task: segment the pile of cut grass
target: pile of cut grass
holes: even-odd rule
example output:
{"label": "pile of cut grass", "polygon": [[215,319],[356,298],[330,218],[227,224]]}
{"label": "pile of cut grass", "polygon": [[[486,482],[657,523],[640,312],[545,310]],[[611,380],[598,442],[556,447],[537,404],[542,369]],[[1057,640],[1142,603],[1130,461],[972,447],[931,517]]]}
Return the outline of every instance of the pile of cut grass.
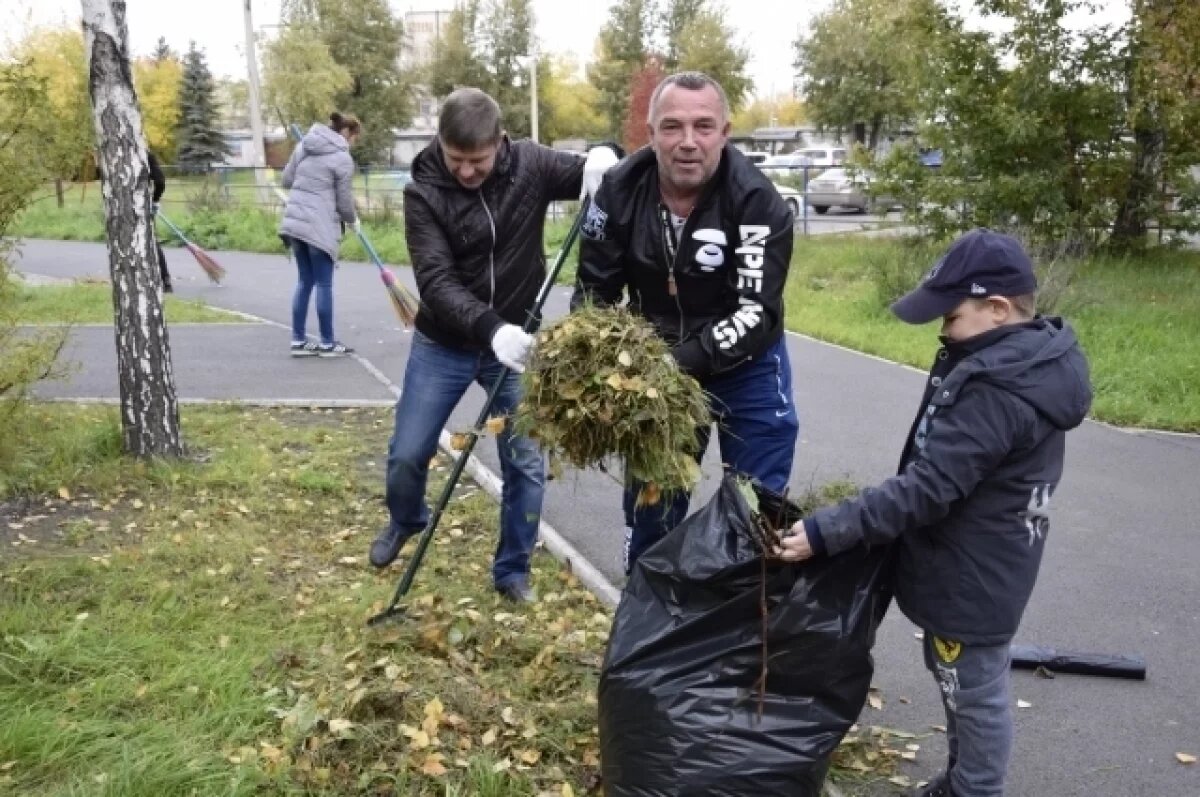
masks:
{"label": "pile of cut grass", "polygon": [[585,307],[541,331],[525,376],[525,396],[517,412],[516,427],[536,439],[552,457],[580,469],[600,466],[614,456],[623,463],[627,477],[646,483],[639,500],[648,504],[657,503],[662,493],[691,489],[699,478],[697,427],[708,424],[711,412],[699,383],[678,368],[667,345],[648,321],[623,308]]}

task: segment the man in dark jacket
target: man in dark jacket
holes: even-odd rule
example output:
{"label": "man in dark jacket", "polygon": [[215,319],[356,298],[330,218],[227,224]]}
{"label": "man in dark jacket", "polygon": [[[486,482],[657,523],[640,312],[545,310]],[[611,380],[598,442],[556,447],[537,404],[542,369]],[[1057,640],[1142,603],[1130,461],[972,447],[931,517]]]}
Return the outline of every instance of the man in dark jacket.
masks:
{"label": "man in dark jacket", "polygon": [[[507,367],[507,374],[492,410],[496,416],[508,416],[520,399],[519,377],[533,339],[522,330],[544,277],[543,225],[550,202],[578,198],[617,157],[606,147],[594,149],[586,159],[527,141],[510,141],[502,132],[500,109],[492,98],[478,89],[462,88],[449,95],[439,116],[438,137],[415,158],[404,204],[407,243],[420,293],[421,304],[389,449],[386,494],[391,523],[370,547],[370,563],[382,568],[395,559],[405,540],[424,529],[430,513],[425,497],[428,468],[441,431],[458,401],[474,381],[488,390]],[[493,583],[502,595],[520,603],[535,599],[529,583],[530,556],[537,536],[545,482],[544,456],[530,438],[513,434],[510,423],[497,438],[503,481],[499,542],[493,566]]]}
{"label": "man in dark jacket", "polygon": [[[152,214],[157,215],[158,206],[166,186],[165,175],[155,155],[151,151],[147,150],[149,170],[153,186],[152,201]],[[173,293],[173,288],[165,254],[155,234],[156,247],[160,268],[164,293]]]}
{"label": "man in dark jacket", "polygon": [[895,595],[900,609],[924,631],[925,662],[939,683],[947,716],[949,768],[920,792],[928,797],[1001,797],[1012,743],[1009,647],[1034,586],[1049,529],[1049,504],[1062,474],[1066,431],[1080,425],[1092,402],[1087,363],[1072,331],[1062,320],[1034,316],[1036,282],[1030,260],[1015,239],[981,228],[959,237],[918,288],[894,304],[892,310],[907,323],[924,323],[943,317],[942,342],[895,477],[836,507],[820,509],[794,526],[782,549],[783,559],[797,562],[815,554],[833,555],[859,545],[896,544]]}
{"label": "man in dark jacket", "polygon": [[[773,184],[739,151],[726,142],[730,128],[728,102],[720,85],[704,74],[691,72],[667,76],[652,94],[648,124],[651,143],[608,172],[584,223],[574,308],[586,303],[617,305],[627,293],[630,306],[650,320],[668,343],[680,368],[698,379],[710,398],[724,464],[751,477],[780,492],[789,480],[799,422],[792,401],[790,364],[785,346],[783,292],[793,245],[793,218]],[[627,572],[640,554],[678,524],[686,513],[689,497],[685,492],[657,505],[637,507],[642,485],[632,480],[624,494]],[[707,445],[710,428],[699,430],[702,452]]]}

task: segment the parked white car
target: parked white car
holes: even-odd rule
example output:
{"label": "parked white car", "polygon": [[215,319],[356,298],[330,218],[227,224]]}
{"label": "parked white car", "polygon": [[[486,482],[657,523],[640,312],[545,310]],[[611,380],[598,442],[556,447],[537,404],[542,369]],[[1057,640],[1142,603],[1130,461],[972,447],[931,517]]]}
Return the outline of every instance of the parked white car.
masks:
{"label": "parked white car", "polygon": [[852,171],[842,168],[832,168],[822,172],[808,182],[805,193],[806,200],[811,208],[818,214],[825,214],[831,206],[848,207],[863,212],[874,209],[888,209],[896,204],[893,198],[880,196],[871,198],[868,190],[872,177],[869,172],[859,169]]}
{"label": "parked white car", "polygon": [[800,216],[803,197],[800,192],[788,186],[773,182],[773,184],[791,211],[794,219]]}

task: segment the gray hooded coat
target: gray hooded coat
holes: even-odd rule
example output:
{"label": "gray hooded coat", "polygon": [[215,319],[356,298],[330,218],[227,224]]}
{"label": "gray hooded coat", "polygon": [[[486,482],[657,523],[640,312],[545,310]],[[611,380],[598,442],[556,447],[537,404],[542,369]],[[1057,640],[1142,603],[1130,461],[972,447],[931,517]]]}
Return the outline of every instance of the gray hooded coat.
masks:
{"label": "gray hooded coat", "polygon": [[289,247],[292,239],[300,240],[326,252],[336,262],[342,230],[340,223],[353,224],[356,216],[351,184],[354,168],[347,141],[339,134],[324,124],[314,124],[296,148],[282,174],[282,186],[290,191],[279,235]]}

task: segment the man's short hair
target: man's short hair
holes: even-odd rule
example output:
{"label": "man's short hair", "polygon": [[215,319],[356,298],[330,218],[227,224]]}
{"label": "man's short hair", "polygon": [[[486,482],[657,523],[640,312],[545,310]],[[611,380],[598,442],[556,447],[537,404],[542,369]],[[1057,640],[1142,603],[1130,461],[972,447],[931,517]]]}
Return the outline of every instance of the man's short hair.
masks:
{"label": "man's short hair", "polygon": [[698,91],[710,86],[716,91],[720,99],[723,117],[727,121],[730,117],[730,107],[728,98],[722,86],[715,80],[706,74],[698,71],[686,71],[669,75],[660,82],[652,94],[649,105],[648,122],[653,124],[661,95],[668,86],[674,85],[687,90]]}
{"label": "man's short hair", "polygon": [[438,132],[439,139],[445,144],[466,151],[473,151],[498,142],[502,135],[502,117],[500,107],[493,98],[479,88],[465,87],[454,90],[445,100],[439,115]]}

